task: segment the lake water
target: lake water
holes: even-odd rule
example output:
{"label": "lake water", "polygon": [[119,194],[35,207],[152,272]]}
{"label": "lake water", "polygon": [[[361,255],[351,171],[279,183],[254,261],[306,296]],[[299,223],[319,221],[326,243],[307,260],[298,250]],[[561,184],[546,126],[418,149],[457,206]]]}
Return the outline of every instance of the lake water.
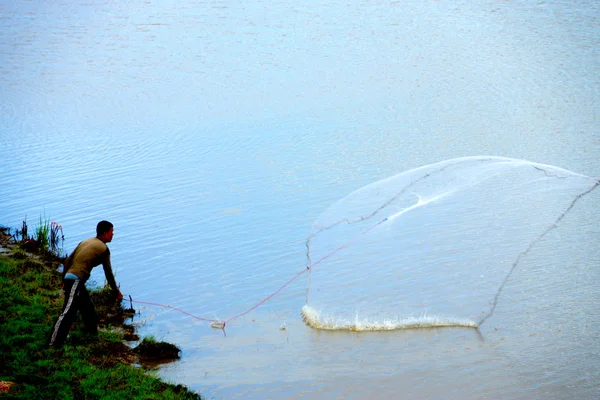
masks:
{"label": "lake water", "polygon": [[[479,1],[236,2],[212,1],[52,2],[42,1],[0,2],[0,157],[2,161],[0,223],[16,228],[25,217],[33,228],[41,215],[64,226],[67,251],[93,233],[96,222],[105,218],[116,224],[111,256],[122,291],[136,300],[170,305],[202,318],[226,320],[253,307],[306,267],[306,240],[313,223],[328,206],[358,188],[400,172],[447,159],[484,154],[530,160],[598,178],[600,153],[599,114],[600,4],[594,1]],[[600,190],[581,199],[571,213],[526,256],[507,284],[494,314],[481,328],[447,328],[369,332],[323,331],[306,327],[301,317],[308,281],[302,276],[261,306],[227,324],[225,332],[170,308],[138,305],[142,333],[180,345],[183,360],[160,369],[163,378],[187,385],[210,398],[398,398],[527,399],[600,398],[600,249]],[[365,285],[364,293],[377,295],[377,287]],[[102,283],[101,267],[92,278]],[[332,295],[343,301],[344,291]],[[420,288],[406,287],[417,296]]]}

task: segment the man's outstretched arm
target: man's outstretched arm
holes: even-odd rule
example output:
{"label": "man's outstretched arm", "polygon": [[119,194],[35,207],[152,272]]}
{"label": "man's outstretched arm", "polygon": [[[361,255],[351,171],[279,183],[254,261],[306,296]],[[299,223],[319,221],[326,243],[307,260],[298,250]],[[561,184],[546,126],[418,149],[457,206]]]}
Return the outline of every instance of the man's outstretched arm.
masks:
{"label": "man's outstretched arm", "polygon": [[123,297],[117,285],[112,269],[110,258],[109,254],[103,263],[103,267],[105,275],[106,278],[108,283],[111,288],[117,295],[117,300],[121,300]]}

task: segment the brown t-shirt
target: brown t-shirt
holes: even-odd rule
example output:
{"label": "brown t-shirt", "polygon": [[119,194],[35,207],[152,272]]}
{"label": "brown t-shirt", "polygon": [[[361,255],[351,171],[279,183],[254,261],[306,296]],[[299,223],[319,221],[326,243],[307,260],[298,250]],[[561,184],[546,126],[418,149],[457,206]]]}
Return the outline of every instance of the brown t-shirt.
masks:
{"label": "brown t-shirt", "polygon": [[102,264],[108,283],[113,290],[118,291],[118,289],[112,270],[110,259],[110,251],[106,244],[98,238],[89,238],[79,243],[78,245],[70,255],[64,262],[63,277],[67,272],[75,275],[85,283],[89,279],[92,269],[98,265]]}

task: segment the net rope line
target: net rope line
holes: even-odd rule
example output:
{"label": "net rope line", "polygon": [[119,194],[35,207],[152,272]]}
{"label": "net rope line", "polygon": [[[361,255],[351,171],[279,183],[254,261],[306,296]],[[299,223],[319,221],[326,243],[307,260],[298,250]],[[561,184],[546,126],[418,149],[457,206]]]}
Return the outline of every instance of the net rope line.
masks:
{"label": "net rope line", "polygon": [[[352,224],[367,220],[373,217],[391,204],[402,195],[406,193],[410,188],[430,177],[445,171],[450,168],[460,165],[465,158],[460,158],[450,162],[438,169],[429,172],[415,179],[395,193],[390,199],[386,201],[380,206],[370,213],[354,219],[344,218],[327,226],[322,227],[308,237],[306,243],[307,250],[309,249],[311,239],[324,231],[330,230],[343,223]],[[473,160],[474,162],[483,163],[491,161],[495,161],[499,163],[506,163],[517,164],[515,167],[525,164],[527,162],[513,159],[497,157],[480,157]],[[542,168],[534,166],[535,169],[542,171],[548,176],[552,176]],[[307,251],[307,256],[310,265],[310,258],[309,251]],[[557,177],[562,178],[564,177],[554,176]],[[426,167],[421,167],[421,169]]]}
{"label": "net rope line", "polygon": [[[310,262],[309,250],[307,249],[307,254],[309,265],[300,271],[276,290],[248,309],[236,315],[225,320],[213,319],[200,317],[190,313],[180,308],[168,305],[152,302],[133,300],[131,295],[128,295],[130,302],[134,303],[155,306],[173,310],[198,320],[218,324],[211,326],[224,329],[226,324],[249,313],[265,303],[279,293],[299,277],[316,266],[353,243],[360,237],[368,233],[384,222],[388,221],[388,216],[381,220],[324,256],[314,263]],[[600,180],[596,180],[595,184],[588,190],[577,195],[563,213],[558,217],[556,221],[543,232],[533,241],[528,246],[524,251],[520,253],[502,282],[494,298],[489,312],[476,324],[480,326],[488,320],[494,313],[501,293],[505,285],[518,265],[522,257],[526,256],[533,247],[551,231],[556,228],[559,222],[564,218],[580,199],[588,194],[600,185]],[[391,203],[391,200],[385,203],[369,215],[353,221],[345,219],[337,222],[330,226],[321,229],[314,234],[310,235],[306,242],[308,249],[311,238],[322,231],[330,229],[344,222],[349,224],[371,218]],[[392,198],[395,199],[419,181],[433,174],[441,171],[455,164],[451,164],[445,166],[439,170],[431,172],[422,177],[418,178],[400,191]],[[566,177],[550,174],[544,169],[534,165],[533,168],[541,171],[548,176],[563,179]],[[308,294],[309,288],[307,288],[306,297],[306,303],[308,303]],[[309,287],[310,285],[310,273],[309,275]],[[477,161],[487,161],[485,159]]]}
{"label": "net rope line", "polygon": [[[383,204],[367,215],[361,216],[355,219],[344,218],[325,227],[319,229],[308,237],[306,242],[307,252],[307,256],[310,265],[310,255],[308,250],[310,247],[310,242],[312,238],[317,236],[322,232],[333,228],[344,223],[351,224],[367,220],[373,217],[392,203],[409,189],[421,181],[425,180],[431,176],[441,172],[460,163],[460,161],[455,161],[454,163],[450,163],[439,169],[429,172],[424,175],[419,177],[408,184],[398,191],[388,200],[383,203]],[[482,158],[475,161],[482,162],[491,160],[494,158]],[[380,223],[385,221],[385,219],[379,222]]]}
{"label": "net rope line", "polygon": [[[600,185],[600,180],[597,180],[595,184],[589,189],[577,195],[561,215],[557,218],[555,222],[551,225],[534,240],[530,243],[526,249],[519,254],[501,284],[493,300],[490,311],[478,322],[478,326],[480,326],[488,320],[494,313],[500,296],[503,290],[505,285],[510,278],[522,258],[526,256],[538,242],[542,239],[551,231],[557,227],[559,223],[573,208],[580,199],[590,193]],[[561,179],[564,177],[552,175],[548,175],[548,173],[540,168],[534,167],[544,172],[547,176],[551,176]]]}
{"label": "net rope line", "polygon": [[[344,218],[327,226],[321,227],[315,232],[309,235],[305,243],[306,250],[307,264],[311,266],[310,246],[312,238],[316,237],[322,232],[332,229],[344,223],[349,224],[355,224],[372,218],[391,204],[402,195],[406,193],[409,189],[425,179],[442,172],[461,163],[464,158],[461,158],[449,163],[438,169],[429,172],[417,178],[399,190],[389,199],[370,213],[354,219]],[[481,157],[473,161],[480,163],[482,162],[495,161],[505,163],[513,163],[517,162],[517,166],[524,163],[520,161],[506,158],[492,157]],[[308,294],[311,282],[309,273],[306,297],[306,303],[308,303]],[[542,171],[548,176],[550,176],[544,169],[534,166],[535,169]],[[387,217],[369,229],[369,231],[378,225],[387,220]]]}
{"label": "net rope line", "polygon": [[213,319],[200,317],[190,313],[180,308],[174,306],[153,302],[134,300],[131,295],[127,295],[131,303],[141,304],[155,306],[170,309],[181,313],[200,321],[210,322],[217,325],[212,326],[224,329],[226,324],[249,313],[265,303],[276,295],[303,274],[345,248],[356,241],[361,236],[365,235],[389,219],[386,217],[361,233],[335,249],[318,260],[314,263],[309,265],[300,271],[293,277],[281,286],[275,291],[248,309],[236,315],[225,320]]}

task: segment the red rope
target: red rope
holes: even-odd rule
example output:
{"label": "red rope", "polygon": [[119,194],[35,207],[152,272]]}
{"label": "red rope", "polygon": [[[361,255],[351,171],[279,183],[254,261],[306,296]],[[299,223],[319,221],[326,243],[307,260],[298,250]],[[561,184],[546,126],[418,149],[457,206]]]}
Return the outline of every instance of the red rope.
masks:
{"label": "red rope", "polygon": [[300,276],[322,262],[351,244],[356,241],[358,237],[366,234],[387,220],[387,218],[385,218],[344,244],[334,250],[298,273],[274,292],[247,310],[224,321],[213,319],[209,319],[196,316],[181,309],[173,306],[157,303],[134,300],[130,296],[130,301],[134,303],[143,304],[167,308],[180,312],[195,319],[210,322],[223,322],[222,330],[227,323],[249,313],[268,301]]}
{"label": "red rope", "polygon": [[252,311],[264,303],[277,294],[283,289],[296,279],[301,275],[307,271],[309,269],[304,269],[297,274],[291,279],[283,285],[280,288],[270,295],[257,304],[252,307],[246,311],[228,319],[224,322],[228,322],[230,321],[238,318]]}
{"label": "red rope", "polygon": [[196,316],[181,309],[173,306],[150,302],[134,300],[132,299],[130,300],[134,303],[143,304],[161,307],[172,309],[174,310],[182,313],[196,319],[209,322],[217,322],[217,320],[212,319],[208,319]]}

